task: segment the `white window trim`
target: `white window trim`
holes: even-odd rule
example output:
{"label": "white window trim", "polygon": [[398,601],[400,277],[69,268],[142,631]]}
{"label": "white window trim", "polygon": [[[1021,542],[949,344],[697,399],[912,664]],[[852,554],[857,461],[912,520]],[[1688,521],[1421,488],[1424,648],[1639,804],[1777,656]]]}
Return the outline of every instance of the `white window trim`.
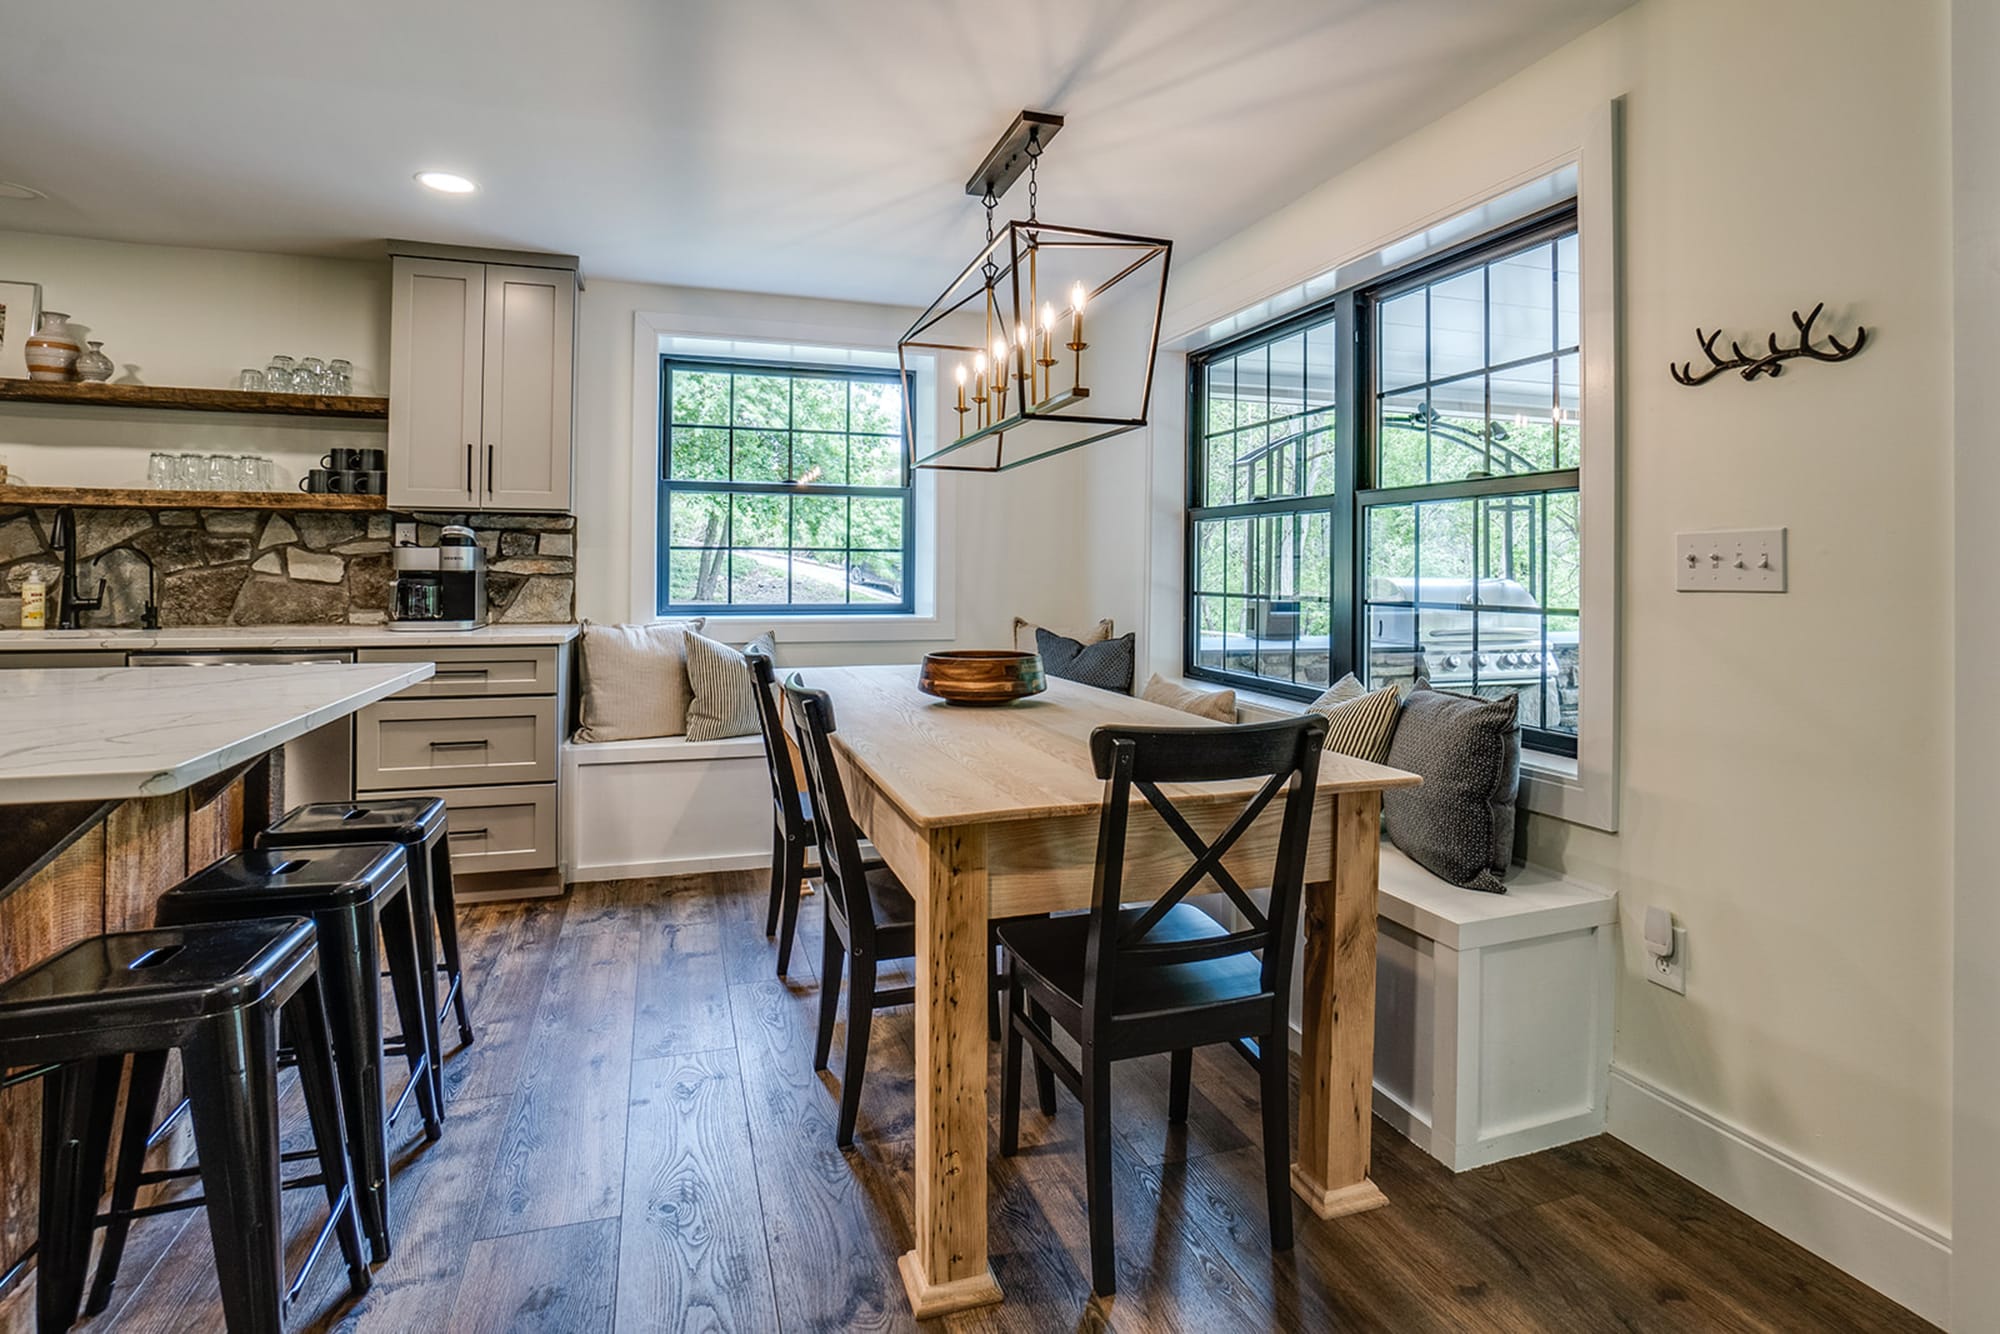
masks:
{"label": "white window trim", "polygon": [[[640,310],[634,315],[630,567],[631,572],[630,619],[641,624],[663,620],[657,609],[658,458],[661,417],[659,360],[664,355],[709,355],[744,360],[895,368],[896,347],[879,343],[880,327],[799,321],[707,318]],[[956,569],[954,545],[943,540],[944,517],[956,500],[955,490],[936,472],[919,469],[914,478],[913,613],[824,616],[759,613],[706,614],[707,626],[725,638],[746,640],[766,629],[774,629],[781,641],[796,643],[884,642],[950,640],[955,637]],[[915,404],[920,454],[928,448],[939,411],[933,367],[915,364]]]}
{"label": "white window trim", "polygon": [[[1580,494],[1582,585],[1581,657],[1587,674],[1576,758],[1524,750],[1518,804],[1527,811],[1610,832],[1618,829],[1620,589],[1622,585],[1619,476],[1622,425],[1618,403],[1622,309],[1622,98],[1609,102],[1581,127],[1576,149],[1495,182],[1477,198],[1490,204],[1567,168],[1575,168],[1578,213],[1582,348]],[[1175,442],[1185,467],[1186,425],[1176,410],[1180,397],[1169,394],[1154,429]],[[1299,702],[1239,689],[1239,701],[1277,714],[1302,712]],[[1279,314],[1302,302],[1312,279],[1248,308]],[[1179,345],[1182,352],[1210,343],[1212,331],[1242,331],[1243,321],[1223,315]],[[1456,203],[1448,213],[1416,222],[1405,234],[1415,235],[1483,206]],[[1155,655],[1155,669],[1178,678],[1182,621],[1176,619],[1172,665]],[[1174,525],[1175,570],[1184,554],[1184,524]],[[1173,610],[1177,619],[1188,615],[1188,590],[1181,585]],[[1156,615],[1164,618],[1167,606],[1155,601]],[[1321,283],[1318,295],[1334,289]]]}

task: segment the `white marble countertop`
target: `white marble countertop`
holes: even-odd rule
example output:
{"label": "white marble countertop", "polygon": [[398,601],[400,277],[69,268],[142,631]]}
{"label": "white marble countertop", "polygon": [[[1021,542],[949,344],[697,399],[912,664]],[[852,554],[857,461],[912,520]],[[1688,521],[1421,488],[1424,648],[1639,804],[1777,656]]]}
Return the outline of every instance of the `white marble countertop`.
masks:
{"label": "white marble countertop", "polygon": [[0,631],[0,653],[12,651],[164,650],[221,651],[252,649],[282,650],[378,647],[511,647],[564,644],[580,633],[578,624],[495,624],[471,630],[393,630],[384,625],[197,626],[152,630],[117,628],[66,630]]}
{"label": "white marble countertop", "polygon": [[21,669],[0,675],[0,805],[155,796],[176,792],[432,676],[433,663],[137,668]]}

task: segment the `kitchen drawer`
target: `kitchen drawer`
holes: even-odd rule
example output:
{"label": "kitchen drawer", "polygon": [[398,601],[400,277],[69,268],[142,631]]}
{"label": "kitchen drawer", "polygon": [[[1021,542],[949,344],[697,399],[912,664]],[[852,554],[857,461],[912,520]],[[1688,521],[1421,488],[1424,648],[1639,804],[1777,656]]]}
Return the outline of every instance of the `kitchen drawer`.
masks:
{"label": "kitchen drawer", "polygon": [[443,797],[448,807],[449,836],[453,870],[456,875],[537,869],[556,865],[558,858],[557,831],[557,788],[551,783],[447,789],[437,793],[397,792],[364,794],[360,799],[436,795]]}
{"label": "kitchen drawer", "polygon": [[437,668],[432,679],[399,692],[398,699],[535,695],[556,695],[559,687],[559,646],[453,648],[417,646],[409,648],[376,648],[359,650],[357,660],[364,663],[434,662]]}
{"label": "kitchen drawer", "polygon": [[553,783],[557,775],[557,698],[551,697],[472,699],[408,699],[397,697],[367,707],[356,716],[356,791],[427,790],[439,787],[483,786],[498,783]]}

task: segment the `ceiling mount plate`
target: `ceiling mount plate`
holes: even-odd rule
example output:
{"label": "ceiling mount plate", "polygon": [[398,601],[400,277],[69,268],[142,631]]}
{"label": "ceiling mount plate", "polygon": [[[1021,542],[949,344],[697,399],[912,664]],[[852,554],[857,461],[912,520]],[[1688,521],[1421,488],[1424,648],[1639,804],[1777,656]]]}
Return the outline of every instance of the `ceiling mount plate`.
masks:
{"label": "ceiling mount plate", "polygon": [[988,193],[998,200],[1027,168],[1029,161],[1028,147],[1031,140],[1037,141],[1044,150],[1064,124],[1064,117],[1054,113],[1022,110],[966,183],[966,194],[983,199]]}

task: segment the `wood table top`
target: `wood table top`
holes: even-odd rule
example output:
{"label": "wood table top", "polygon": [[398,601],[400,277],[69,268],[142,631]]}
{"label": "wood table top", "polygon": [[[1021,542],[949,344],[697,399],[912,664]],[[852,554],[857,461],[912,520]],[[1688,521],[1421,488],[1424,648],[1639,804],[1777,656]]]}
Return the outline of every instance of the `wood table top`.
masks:
{"label": "wood table top", "polygon": [[[833,699],[837,746],[917,827],[932,828],[1095,813],[1102,807],[1103,783],[1092,769],[1087,740],[1097,726],[1114,725],[1208,729],[1225,725],[1139,699],[1050,677],[1046,693],[1001,708],[952,706],[918,691],[916,665],[804,668],[798,672],[807,686],[826,691]],[[1414,774],[1329,752],[1322,757],[1318,785],[1321,793],[1413,786],[1422,781]],[[1241,800],[1261,784],[1249,782],[1166,788],[1178,804]]]}

